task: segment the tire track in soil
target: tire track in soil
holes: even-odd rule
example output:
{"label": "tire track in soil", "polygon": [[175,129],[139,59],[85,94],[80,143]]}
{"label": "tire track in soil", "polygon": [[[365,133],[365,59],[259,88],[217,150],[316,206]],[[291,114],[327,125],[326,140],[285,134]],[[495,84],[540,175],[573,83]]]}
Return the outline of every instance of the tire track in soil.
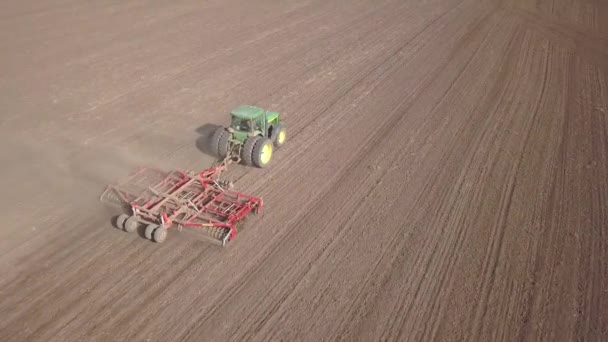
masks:
{"label": "tire track in soil", "polygon": [[[373,194],[375,187],[371,186],[369,190],[363,194],[356,196],[351,196],[347,204],[340,207],[339,210],[334,211],[334,216],[341,217],[335,213],[349,213],[350,218],[342,220],[345,222],[325,222],[324,225],[330,227],[335,226],[342,227],[331,239],[329,244],[324,248],[322,253],[308,268],[301,276],[295,284],[293,289],[287,292],[287,297],[277,301],[272,313],[257,320],[264,324],[263,327],[269,326],[268,320],[270,315],[276,316],[278,311],[283,311],[283,315],[285,310],[280,310],[285,308],[287,300],[292,298],[296,290],[301,292],[302,279],[309,277],[310,273],[319,269],[318,265],[328,260],[328,254],[333,252],[336,245],[341,244],[347,229],[349,234],[358,235],[350,228],[355,222],[359,222],[358,226],[372,226],[364,223],[364,219],[353,214],[359,214],[359,210],[355,208],[357,203],[364,208],[367,201]],[[374,182],[378,186],[383,182],[388,170],[396,167],[397,162],[402,160],[405,156],[407,150],[398,154],[394,160],[388,167],[382,167],[378,158],[372,163],[367,162],[367,158],[364,157],[358,160],[359,169],[368,170],[372,169],[379,170],[387,170],[382,172],[380,176],[373,177],[367,174],[367,178],[377,178]],[[333,194],[329,194],[325,197],[333,197],[335,200],[326,199],[322,202],[333,203],[338,203],[340,198],[344,198],[348,194],[344,193],[344,197],[334,193],[340,193],[340,185],[347,183],[354,184],[364,184],[372,181],[367,179],[362,183],[359,181],[347,181],[353,177],[355,169],[350,169],[347,173],[340,177],[341,181],[333,187],[334,189]],[[402,114],[397,121],[391,125],[393,127],[387,127],[379,131],[386,131],[387,135],[394,134],[397,127],[400,127],[405,118]],[[375,155],[380,151],[387,150],[387,148],[377,147],[378,142],[371,144],[374,146],[373,150],[367,151],[362,155]],[[404,113],[408,112],[411,104],[407,104],[406,109],[402,109],[403,105],[399,106],[398,110]],[[318,214],[322,211],[321,206],[311,211],[316,213],[316,217],[323,216]],[[379,142],[393,141],[391,139],[385,138]],[[445,92],[439,103],[443,102],[446,93]],[[317,308],[321,298],[314,304]],[[323,296],[327,296],[327,292],[322,290]],[[312,223],[305,226],[314,226],[318,224]],[[316,329],[310,328],[310,331],[319,331]],[[284,320],[283,316],[277,320]],[[246,327],[238,330],[247,330]],[[260,316],[257,312],[255,316]],[[396,149],[397,145],[392,147]],[[404,150],[400,148],[396,150]],[[377,236],[374,240],[378,240]],[[240,327],[244,327],[242,323]],[[410,142],[413,140],[411,137]],[[331,324],[334,326],[337,324]],[[453,84],[452,82],[450,89]],[[333,257],[335,257],[335,252]],[[252,317],[247,318],[251,319]]]}
{"label": "tire track in soil", "polygon": [[[608,276],[608,269],[606,261],[606,242],[601,237],[606,235],[606,225],[602,223],[606,218],[606,177],[593,178],[601,167],[607,165],[606,146],[606,124],[605,113],[593,109],[608,104],[606,89],[606,79],[597,67],[589,64],[577,56],[572,61],[570,70],[574,76],[569,83],[569,99],[559,162],[563,171],[557,174],[552,185],[552,211],[547,216],[554,228],[549,231],[544,245],[537,252],[540,261],[536,272],[538,279],[535,285],[535,301],[531,311],[541,317],[550,317],[553,312],[568,305],[573,310],[561,313],[563,319],[572,315],[576,317],[572,329],[554,321],[541,322],[536,330],[530,328],[529,334],[541,338],[552,338],[569,334],[572,340],[581,335],[593,340],[604,340],[608,338],[608,320],[602,313],[607,302],[605,292]],[[560,293],[570,290],[576,294],[573,300],[559,297]],[[559,199],[567,193],[572,196],[567,202]],[[570,271],[579,277],[567,277],[566,271]],[[563,262],[572,269],[564,270]],[[556,297],[560,300],[557,304]]]}
{"label": "tire track in soil", "polygon": [[576,50],[578,54],[584,56],[592,62],[608,70],[608,38],[604,36],[595,36],[584,30],[573,27],[569,27],[559,23],[556,21],[533,12],[519,8],[504,6],[510,13],[523,19],[530,28],[535,29],[556,43],[570,47]]}
{"label": "tire track in soil", "polygon": [[[426,278],[439,278],[439,282],[434,282],[428,286],[421,285],[416,291],[420,291],[417,297],[430,298],[430,302],[419,300],[418,307],[412,307],[408,312],[408,316],[413,312],[419,312],[417,316],[408,324],[412,326],[418,325],[425,328],[417,333],[418,338],[427,339],[435,339],[441,324],[445,316],[447,293],[452,291],[454,284],[455,267],[461,262],[463,253],[464,241],[470,239],[470,227],[464,222],[466,218],[466,211],[471,205],[480,199],[479,194],[471,189],[465,175],[472,170],[473,159],[469,159],[467,165],[461,169],[466,172],[461,172],[459,179],[454,183],[459,185],[452,193],[447,203],[437,210],[436,218],[428,226],[438,225],[442,227],[442,231],[445,235],[438,241],[443,245],[434,248],[425,269],[429,271],[433,259],[438,260],[444,260],[444,265],[435,267],[435,271],[426,273]],[[520,38],[521,30],[507,30],[510,34],[498,41],[506,42],[507,52],[518,51],[521,46],[514,45],[516,40]],[[403,336],[406,327],[403,323],[399,329],[399,336]],[[475,177],[483,178],[486,170],[481,170]],[[491,93],[504,86],[506,84],[497,84]],[[460,227],[451,231],[446,227]],[[496,119],[497,124],[501,123],[500,119]],[[470,148],[474,147],[475,143],[471,143]],[[490,116],[485,119],[488,124]],[[507,54],[506,61],[511,56]],[[481,102],[487,105],[487,100]],[[484,139],[484,133],[479,138]],[[481,131],[488,131],[486,124],[486,129]],[[428,321],[432,322],[429,327]],[[505,68],[502,72],[509,69]]]}
{"label": "tire track in soil", "polygon": [[[521,152],[513,156],[513,163],[520,165],[516,175],[516,181],[511,199],[511,206],[504,223],[504,233],[500,255],[492,272],[495,279],[492,284],[492,288],[486,301],[491,304],[484,314],[483,335],[480,339],[513,339],[516,335],[522,336],[521,329],[525,320],[523,310],[528,304],[530,297],[527,287],[530,275],[528,268],[531,262],[530,255],[534,245],[545,236],[540,230],[544,223],[543,213],[547,210],[544,205],[549,197],[548,192],[550,180],[554,171],[555,160],[565,111],[564,99],[566,94],[566,83],[568,72],[563,71],[568,64],[568,52],[550,41],[540,38],[537,34],[529,33],[533,38],[532,45],[541,46],[548,59],[545,70],[546,78],[544,84],[550,84],[555,86],[542,89],[543,93],[538,99],[536,111],[528,113],[534,117],[529,129],[530,135],[525,143]],[[523,237],[527,237],[527,245],[519,244]],[[522,203],[526,203],[524,208],[520,208]],[[534,84],[543,84],[530,80]],[[507,275],[519,275],[515,278]]]}
{"label": "tire track in soil", "polygon": [[[534,70],[542,69],[542,84],[536,98],[528,119],[522,125],[520,129],[525,131],[523,140],[517,149],[516,154],[518,156],[515,162],[508,171],[506,183],[502,191],[502,195],[497,209],[498,213],[493,228],[490,239],[490,244],[484,261],[484,265],[482,270],[483,278],[481,285],[481,298],[477,302],[472,331],[474,340],[480,338],[483,326],[482,324],[487,312],[489,298],[492,292],[496,277],[496,269],[499,261],[504,252],[504,237],[507,224],[506,221],[510,213],[512,204],[513,194],[517,185],[517,174],[519,173],[524,150],[531,135],[532,122],[534,122],[538,113],[538,109],[545,93],[551,65],[549,64],[550,56],[550,50],[544,49],[543,54],[544,63],[540,63],[540,68],[533,67],[529,67],[529,75],[533,75]],[[522,62],[529,60],[534,61],[533,53],[535,49],[525,49],[531,56],[524,54],[521,58]],[[535,89],[530,89],[532,94]]]}
{"label": "tire track in soil", "polygon": [[[288,165],[292,164],[290,159],[289,162],[282,161],[281,165],[277,165],[274,169],[269,171],[274,173],[281,174],[289,173],[288,171],[281,169],[277,169],[283,167],[283,165]],[[332,130],[331,129],[339,120],[332,119],[331,123],[324,122],[318,125],[318,127],[324,127],[328,131]],[[363,87],[362,80],[358,79],[356,85],[349,87],[349,92],[344,92],[347,94],[354,91],[353,89],[359,88]],[[337,101],[333,102],[334,106],[338,101],[342,107],[343,107],[347,101],[344,100],[345,94]],[[337,116],[331,115],[328,113],[320,119],[328,120]],[[377,86],[382,81],[376,80],[373,85],[365,86],[368,88],[372,88]],[[332,107],[337,114],[345,112],[341,109]],[[284,156],[291,156],[294,154],[290,151],[284,151]],[[293,145],[311,145],[307,142],[300,143],[299,141]],[[319,132],[317,126],[309,129],[310,131]],[[371,90],[355,90],[358,92],[368,92]],[[324,132],[320,132],[317,136],[322,136]],[[395,52],[391,52],[391,56],[397,53]],[[360,97],[355,101],[359,101],[362,99]],[[310,141],[314,141],[316,139],[307,139]],[[366,74],[366,76],[371,77],[371,74]],[[260,181],[257,183],[264,183],[264,181]],[[348,170],[348,166],[343,168]],[[245,184],[242,181],[241,184]]]}
{"label": "tire track in soil", "polygon": [[[339,184],[356,184],[354,183],[360,184],[375,183],[375,186],[370,186],[370,189],[364,195],[363,201],[359,200],[357,197],[349,201],[359,201],[361,203],[357,207],[370,207],[365,203],[369,202],[374,203],[377,201],[370,200],[370,197],[377,197],[379,196],[391,198],[386,193],[379,195],[377,188],[386,182],[386,178],[390,178],[395,175],[394,169],[399,165],[407,164],[411,166],[412,162],[406,159],[411,159],[412,151],[412,141],[416,141],[421,140],[418,138],[410,138],[410,141],[405,145],[409,148],[395,148],[400,151],[393,161],[389,167],[383,166],[381,160],[386,159],[386,156],[373,158],[377,160],[374,160],[365,167],[367,158],[360,163],[361,167],[356,171],[349,172],[349,174],[342,177],[343,181]],[[310,267],[312,269],[304,276],[307,278],[311,278],[310,273],[314,273],[319,272],[320,268],[319,265],[323,264],[325,265],[337,263],[343,266],[349,263],[359,263],[363,261],[357,260],[357,256],[351,256],[340,258],[345,261],[340,261],[336,259],[338,253],[332,253],[338,251],[331,250],[338,245],[348,245],[350,249],[357,250],[357,254],[363,253],[367,249],[371,249],[371,247],[367,247],[362,248],[363,246],[358,247],[342,240],[343,237],[347,239],[364,235],[369,231],[365,229],[361,232],[358,231],[359,227],[370,227],[378,225],[380,222],[366,222],[369,215],[363,214],[360,210],[351,207],[348,211],[352,211],[351,218],[344,223],[326,223],[327,226],[340,226],[344,227],[340,231],[340,236],[335,237],[332,241],[332,248],[326,248],[324,251],[322,256]],[[381,256],[375,261],[371,272],[367,272],[361,269],[361,273],[369,273],[369,276],[363,276],[363,285],[361,285],[361,291],[357,292],[357,294],[346,312],[339,315],[344,318],[337,323],[339,324],[332,324],[333,327],[337,326],[336,330],[342,330],[342,333],[335,334],[332,336],[345,336],[343,327],[347,322],[352,323],[352,316],[353,306],[358,306],[363,288],[367,287],[376,272],[378,265],[385,257],[385,253],[381,253]],[[295,286],[298,293],[320,293],[322,298],[317,298],[314,304],[302,304],[311,307],[311,305],[315,308],[319,307],[320,302],[326,302],[330,298],[321,299],[329,296],[331,299],[331,294],[327,294],[333,289],[305,289],[307,281],[305,281],[305,285],[301,284],[304,282],[300,281]],[[273,324],[265,321],[264,328],[281,326],[279,322],[286,320],[286,315],[289,315],[288,312],[299,312],[302,310],[292,310],[297,308],[290,308],[288,303],[282,300],[277,302],[281,305],[281,317],[275,318]],[[443,92],[442,100],[436,103],[434,108],[430,110],[417,108],[416,111],[408,106],[407,112],[418,112],[425,113],[428,111],[431,113],[435,113],[438,106],[444,102],[448,93],[451,93],[455,85],[456,80],[452,80],[452,82],[441,82],[435,81],[434,84],[449,84],[448,90]],[[373,169],[382,170],[380,176],[367,176],[372,179],[363,182],[359,181],[349,181],[356,172],[363,172],[362,169]],[[382,238],[382,233],[374,233],[376,234],[373,239],[373,244],[370,240],[365,240],[366,244],[371,244],[375,246],[380,250],[391,251],[390,244],[387,248],[383,242],[377,240],[387,240]],[[395,124],[396,127],[407,126],[423,127],[428,127],[432,126],[431,122],[433,122],[432,118],[428,118],[424,123],[424,125],[419,124],[405,123],[406,117],[402,117],[400,122]],[[465,64],[464,69],[461,69],[456,79],[459,81],[463,71],[469,67],[470,58]],[[332,196],[335,200],[327,200],[323,202],[335,203],[339,201],[340,195],[336,194]],[[300,331],[319,331],[317,327],[308,327],[304,329],[300,329]],[[337,272],[335,276],[344,280],[346,275],[340,276],[339,268],[331,272]],[[315,280],[316,283],[320,284],[319,286],[331,286],[321,280]],[[291,317],[291,319],[295,319],[295,321],[301,321],[306,322],[309,318],[297,318]],[[444,123],[437,128],[438,130],[445,129],[448,123]],[[425,105],[434,102],[421,100],[415,101],[418,103],[425,103]],[[427,91],[424,93],[429,93],[433,94],[442,93],[442,91]],[[263,329],[268,333],[277,333],[276,330]],[[397,188],[391,191],[398,193],[404,189]],[[382,142],[386,143],[393,140],[386,137]],[[383,229],[387,229],[388,226],[385,221],[382,225]],[[289,297],[291,298],[298,295],[290,292]],[[389,131],[394,134],[397,129],[394,128]],[[332,261],[328,260],[330,252],[332,255]],[[425,131],[422,127],[416,133],[420,134],[420,131]],[[349,235],[343,236],[346,230],[348,230]],[[351,275],[352,278],[362,277],[357,275]],[[392,203],[385,203],[386,206],[392,206]],[[358,222],[358,224],[351,228],[354,222]],[[381,166],[372,168],[372,164]],[[396,232],[390,231],[391,235],[395,235]],[[270,337],[268,335],[264,335],[266,340]],[[441,134],[435,132],[434,136],[441,135]],[[378,153],[371,153],[371,152],[366,155],[373,155]],[[407,134],[414,137],[417,134]],[[382,147],[378,147],[379,151],[384,149]],[[337,187],[338,194],[341,187]],[[459,59],[453,57],[449,60]],[[376,214],[375,217],[383,215],[380,214]],[[460,45],[463,50],[465,45]],[[389,241],[395,241],[392,237]],[[272,335],[274,339],[279,337]],[[441,77],[438,77],[434,80],[441,79]],[[338,252],[345,251],[343,249]],[[327,332],[324,336],[328,336]],[[378,200],[383,203],[384,203],[382,200]],[[396,141],[400,139],[393,139]],[[404,128],[400,131],[403,132]],[[328,316],[324,314],[323,316]],[[273,315],[277,316],[278,314]]]}
{"label": "tire track in soil", "polygon": [[[459,253],[465,237],[468,236],[468,229],[462,229],[452,234],[448,233],[448,239],[443,239],[449,242],[455,239],[456,243],[451,245],[451,250],[446,251],[445,247],[438,250],[440,254],[439,259],[449,259],[445,255],[456,255],[457,257],[451,259],[446,267],[448,271],[442,273],[440,281],[435,290],[430,296],[434,300],[429,305],[433,312],[438,305],[440,296],[438,292],[445,282],[451,283],[453,274],[453,265],[459,262]],[[513,46],[513,37],[517,37],[517,31],[514,30],[513,23],[501,18],[496,20],[495,26],[498,28],[501,23],[505,26],[500,31],[504,36],[493,39],[503,43],[491,50],[497,49],[500,51],[504,50],[509,51]],[[438,210],[438,214],[437,222],[450,222],[450,217],[454,217],[454,220],[458,220],[460,212],[464,211],[464,205],[457,205],[457,198],[462,200],[466,192],[464,188],[464,181],[461,173],[461,178],[456,182],[459,188],[454,192],[458,194],[458,197],[451,197],[450,199],[453,203],[446,216],[442,218],[439,214],[443,211]],[[439,319],[434,320],[434,324],[430,330],[434,330],[439,321],[440,323],[441,315],[439,315]],[[484,42],[494,32],[490,31],[484,39]],[[499,16],[503,14],[502,10],[495,15]],[[460,131],[465,131],[465,127],[461,127]],[[490,58],[499,55],[490,55]],[[475,120],[469,117],[469,121]],[[433,255],[438,249],[434,249]],[[452,288],[450,284],[448,291]],[[473,60],[472,58],[469,62],[470,64]],[[460,76],[464,79],[464,74]],[[450,206],[445,205],[446,209]],[[486,103],[484,100],[480,103]],[[476,113],[473,109],[472,113]],[[431,319],[427,318],[424,321]],[[461,201],[465,203],[468,201]],[[464,80],[462,83],[466,83]],[[451,235],[455,235],[453,238]],[[457,103],[454,99],[453,101]],[[502,63],[497,64],[501,65]]]}
{"label": "tire track in soil", "polygon": [[[289,173],[298,157],[312,149],[313,142],[318,141],[345,118],[353,115],[352,112],[359,109],[361,102],[366,99],[362,96],[357,97],[353,100],[347,96],[356,91],[363,92],[363,95],[367,96],[378,87],[382,85],[382,79],[375,75],[381,73],[386,75],[387,71],[383,71],[384,62],[378,64],[361,77],[356,79],[344,91],[340,92],[337,99],[330,102],[327,106],[322,108],[321,113],[315,115],[315,120],[306,123],[305,128],[296,132],[296,137],[292,137],[293,144],[282,149],[283,154],[277,157],[278,165],[268,172],[270,177],[275,174]],[[459,2],[456,6],[442,13],[436,18],[427,23],[409,39],[405,45],[401,45],[396,49],[389,51],[383,60],[388,60],[397,56],[397,55],[412,59],[423,49],[428,47],[428,42],[434,34],[443,28],[442,23],[449,13],[456,11],[463,2]],[[245,179],[241,184],[256,191],[264,191],[263,185],[268,179],[256,177],[257,181],[251,184]],[[373,77],[377,78],[368,86],[363,83],[364,79]],[[294,152],[288,149],[295,149],[294,145],[299,146],[306,146]],[[298,135],[302,135],[304,142],[297,139]],[[420,86],[415,86],[415,92],[419,91]],[[357,90],[363,87],[368,87],[364,90]]]}
{"label": "tire track in soil", "polygon": [[[250,281],[248,280],[247,280],[240,281],[244,284],[246,284]],[[228,298],[231,296],[227,296]],[[199,320],[201,319],[196,319]]]}
{"label": "tire track in soil", "polygon": [[[535,205],[528,225],[539,229],[535,232],[524,228],[522,232],[532,235],[526,249],[520,252],[527,258],[521,264],[526,266],[523,272],[526,276],[525,281],[520,281],[520,295],[518,315],[520,326],[516,328],[518,332],[519,339],[528,339],[533,303],[537,299],[538,291],[535,285],[544,257],[540,251],[544,249],[547,241],[551,239],[550,219],[548,213],[554,210],[552,203],[556,192],[551,187],[552,180],[557,176],[553,166],[559,157],[561,146],[564,142],[562,132],[565,126],[566,108],[566,100],[557,101],[557,104],[547,103],[556,99],[568,99],[567,75],[571,73],[571,69],[566,67],[567,72],[562,72],[558,80],[548,81],[549,84],[556,84],[561,85],[560,95],[547,96],[541,108],[548,107],[548,109],[540,112],[535,124],[537,132],[549,128],[547,137],[553,136],[556,141],[555,148],[546,142],[543,136],[531,135],[532,142],[527,145],[522,158],[542,160],[541,158],[528,157],[535,154],[540,155],[542,150],[549,157],[543,166],[537,166],[536,172],[546,172],[548,181],[538,184],[530,184],[522,196],[527,196],[527,192],[540,194],[538,202],[547,202],[547,205]],[[567,66],[571,64],[572,56],[560,51],[559,46],[550,43],[553,48],[552,58],[557,60],[557,65]],[[526,174],[526,165],[530,172],[535,172],[532,162],[523,162],[522,174]],[[556,113],[555,123],[550,127],[545,127],[552,122],[552,113]],[[525,181],[530,182],[533,177],[519,177]],[[518,189],[526,189],[526,184],[522,184]],[[562,62],[557,57],[564,55]]]}
{"label": "tire track in soil", "polygon": [[[330,131],[327,126],[340,121],[348,115],[348,110],[339,111],[335,114],[329,117],[328,112],[341,103],[348,94],[363,80],[371,75],[379,68],[376,64],[371,67],[364,66],[356,69],[359,71],[350,73],[354,75],[351,80],[345,82],[342,80],[339,85],[331,83],[327,88],[317,87],[321,89],[312,94],[308,95],[307,99],[321,97],[328,100],[317,101],[312,103],[314,107],[309,110],[306,104],[301,106],[297,104],[285,104],[286,107],[305,108],[305,109],[289,113],[289,117],[296,120],[289,119],[289,127],[290,141],[297,143],[291,145],[300,145],[307,146],[311,142],[319,139]],[[281,149],[281,155],[286,156],[285,158],[291,158],[287,161],[281,160],[278,155],[273,169],[282,167],[280,165],[290,165],[309,149],[301,149],[294,151],[286,151],[287,146]],[[241,178],[248,174],[249,170],[243,169],[230,171],[230,178],[235,180],[245,187],[248,187],[245,179]],[[306,131],[312,131],[317,132],[314,136],[310,137],[306,143],[299,143],[297,139],[299,135],[310,136]],[[445,12],[441,17],[430,21],[423,29],[413,35],[413,39],[417,39],[424,30],[445,15]],[[315,128],[311,130],[310,125],[321,120],[325,120],[330,117],[335,119],[330,123],[320,123],[316,124]],[[398,43],[398,39],[392,39],[388,45]],[[361,48],[361,51],[375,50],[373,48]],[[402,16],[398,14],[394,17],[401,19],[398,21],[403,22]],[[378,44],[378,39],[370,39],[370,42],[375,42],[374,45]],[[327,91],[333,91],[335,95],[327,96]],[[300,117],[299,113],[309,113],[309,115]],[[382,31],[400,31],[397,29],[390,30],[386,29]],[[261,100],[253,102],[270,102],[271,100],[266,101]],[[367,60],[374,60],[373,56],[365,59]],[[388,55],[392,55],[395,51],[389,51]],[[356,103],[352,103],[350,107],[356,107]],[[360,52],[354,52],[348,55],[356,54]],[[380,31],[378,37],[381,38]],[[346,70],[342,73],[347,74]],[[379,44],[380,47],[385,44]]]}
{"label": "tire track in soil", "polygon": [[[321,195],[316,195],[319,196],[323,196],[324,193],[331,187],[334,182],[333,182],[325,188],[328,189],[323,191],[322,190]],[[253,270],[247,273],[249,274],[244,277],[247,277],[253,275],[255,270]],[[354,160],[349,163],[346,164],[348,165],[352,165],[357,161],[355,160]],[[306,207],[307,207],[312,203],[312,199],[310,202],[309,200],[305,206]],[[278,243],[274,242],[270,244],[278,247]],[[339,176],[343,173],[338,173],[336,179],[339,179]],[[290,223],[285,226],[292,226],[294,225]],[[242,281],[244,283],[248,280],[246,279]],[[226,295],[227,298],[231,297],[230,295]],[[261,265],[255,268],[257,269],[257,268],[263,266]],[[288,155],[287,151],[286,153],[285,151],[285,155]],[[298,218],[301,215],[297,215]],[[288,234],[284,234],[282,235],[286,235]],[[241,183],[243,183],[242,180]],[[289,220],[292,221],[294,220]]]}
{"label": "tire track in soil", "polygon": [[[429,202],[429,198],[434,197],[432,192],[441,191],[443,189],[433,189],[438,182],[435,181],[441,177],[449,177],[450,172],[450,169],[435,169],[429,174],[427,183],[424,186],[424,190],[419,193],[425,194],[423,197],[419,198],[413,207],[430,208],[426,210],[436,212],[437,210],[431,206],[427,206],[425,202]],[[481,106],[471,111],[482,117],[482,121],[478,119],[480,123],[484,123],[485,129],[480,130],[474,126],[462,133],[462,139],[468,134],[473,135],[479,131],[487,131],[488,123],[492,122],[492,117],[488,117],[484,115],[486,111]],[[392,246],[388,249],[394,249],[397,253],[391,259],[390,257],[389,265],[397,265],[403,263],[408,264],[402,260],[406,257],[404,253],[408,253],[409,251],[403,247],[406,241],[402,241],[397,248]],[[378,281],[380,287],[385,290],[378,289],[375,293],[380,295],[385,292],[391,278],[394,278],[396,282],[400,282],[399,277],[393,273],[386,271],[385,276],[378,275],[380,279]],[[400,308],[402,309],[393,309],[393,311],[386,314],[387,318],[383,320],[389,324],[391,320],[400,319],[403,323],[411,313],[411,307],[404,313],[400,313],[405,307]],[[421,214],[427,214],[427,212],[420,212],[416,213],[416,209],[405,218],[405,225],[408,226],[418,227],[423,225],[420,221]],[[448,158],[445,160],[441,160],[440,164],[449,165],[458,165],[458,163],[450,162],[449,160],[464,152],[459,153],[456,151],[443,152],[443,156],[441,159]],[[414,287],[416,292],[411,296],[415,298],[420,294],[422,282],[419,281],[417,285],[407,283],[402,285],[405,287]],[[492,98],[491,94],[496,92],[502,86],[498,84],[493,87],[499,87],[494,89],[490,93],[486,94],[486,100],[479,102],[486,107]],[[455,181],[456,184],[460,184],[461,188],[465,183],[462,177],[467,174],[464,172],[469,168],[464,165],[460,170],[460,181]],[[416,238],[420,233],[419,229],[414,229],[414,231],[407,234],[404,232],[404,236],[408,235],[415,241],[411,241],[412,245],[416,243]],[[428,240],[424,243],[419,243],[422,245],[420,250],[429,250],[432,246],[434,240]],[[373,333],[374,329],[377,331],[391,331],[395,332],[396,329],[389,326],[385,329],[375,328],[370,328],[366,334]],[[420,258],[424,255],[418,252],[413,261],[414,265],[423,262]],[[472,150],[474,145],[474,140],[469,145],[461,146],[460,149]],[[367,300],[369,302],[381,300],[381,299],[372,297]],[[368,315],[378,315],[375,310],[375,306]],[[424,264],[429,264],[432,260],[434,256],[428,256],[429,259]],[[363,334],[365,325],[358,329],[359,333]],[[395,336],[389,337],[384,334],[383,339],[390,338],[398,338]],[[433,221],[442,222],[442,218],[437,218]],[[381,307],[386,308],[386,305],[378,304],[376,307]],[[458,193],[461,191],[458,187],[453,193]],[[453,210],[446,206],[447,213]],[[459,145],[453,144],[448,144],[446,145],[454,147]],[[401,276],[407,279],[413,277],[409,276]],[[381,317],[374,317],[381,321]],[[470,119],[471,123],[477,120]],[[456,200],[456,198],[452,198],[452,202]],[[437,251],[437,247],[431,249]],[[513,47],[509,48],[512,52]],[[429,268],[426,265],[424,269]],[[471,163],[470,159],[467,163]],[[397,295],[398,299],[401,295]],[[396,323],[392,323],[393,327]],[[411,224],[406,223],[411,221]],[[371,293],[373,297],[375,294]],[[379,338],[378,336],[374,338]]]}

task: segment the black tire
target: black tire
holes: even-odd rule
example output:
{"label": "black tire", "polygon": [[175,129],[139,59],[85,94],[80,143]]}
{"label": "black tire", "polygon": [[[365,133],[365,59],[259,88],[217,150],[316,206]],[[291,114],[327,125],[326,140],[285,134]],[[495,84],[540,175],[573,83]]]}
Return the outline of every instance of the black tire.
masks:
{"label": "black tire", "polygon": [[231,136],[230,132],[225,131],[223,135],[220,138],[218,145],[218,155],[223,159],[227,157],[229,153],[230,145],[230,136]]}
{"label": "black tire", "polygon": [[139,225],[139,222],[138,222],[136,217],[134,216],[130,216],[124,223],[124,224],[123,228],[125,232],[131,233],[136,231]]}
{"label": "black tire", "polygon": [[[273,130],[272,135],[272,141],[274,145],[277,149],[283,146],[285,142],[285,140],[286,130],[283,124],[279,123]],[[282,134],[281,141],[279,141],[279,137],[281,136],[281,132]]]}
{"label": "black tire", "polygon": [[212,150],[219,158],[224,159],[228,154],[229,141],[230,137],[230,133],[222,127],[218,127],[211,138],[211,142]]}
{"label": "black tire", "polygon": [[146,228],[144,234],[147,239],[152,240],[154,231],[159,227],[158,225],[154,224],[149,224]]}
{"label": "black tire", "polygon": [[254,137],[249,137],[245,142],[242,148],[242,155],[241,157],[245,165],[253,165],[253,151],[255,147],[257,142],[260,138],[261,137],[256,136]]}
{"label": "black tire", "polygon": [[[254,148],[253,147],[252,160],[254,165],[259,168],[263,168],[267,166],[271,162],[272,154],[274,148],[271,140],[267,138],[261,137],[256,141]],[[265,147],[269,148],[265,151]],[[265,154],[270,153],[267,155]]]}
{"label": "black tire", "polygon": [[129,216],[125,214],[121,214],[116,218],[115,227],[118,229],[124,230],[124,225],[125,221],[129,218]]}
{"label": "black tire", "polygon": [[164,242],[167,236],[167,229],[163,227],[158,227],[153,233],[153,240],[158,243],[160,243]]}

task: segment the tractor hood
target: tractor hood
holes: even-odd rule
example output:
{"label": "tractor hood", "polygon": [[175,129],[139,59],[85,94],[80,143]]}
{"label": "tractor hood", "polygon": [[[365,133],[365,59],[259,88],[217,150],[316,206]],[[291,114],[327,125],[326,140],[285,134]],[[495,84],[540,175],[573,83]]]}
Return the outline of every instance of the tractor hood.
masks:
{"label": "tractor hood", "polygon": [[244,105],[236,108],[231,111],[231,114],[236,117],[244,119],[255,119],[259,117],[264,114],[264,109],[258,107],[252,106]]}

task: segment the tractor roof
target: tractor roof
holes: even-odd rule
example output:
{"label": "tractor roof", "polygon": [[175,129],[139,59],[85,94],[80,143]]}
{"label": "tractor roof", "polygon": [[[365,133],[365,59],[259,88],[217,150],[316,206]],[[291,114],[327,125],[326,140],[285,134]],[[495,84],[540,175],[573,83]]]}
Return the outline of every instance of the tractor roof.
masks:
{"label": "tractor roof", "polygon": [[265,112],[264,109],[258,107],[246,105],[243,105],[236,108],[231,111],[231,114],[237,117],[245,119],[252,119],[257,117],[261,115]]}

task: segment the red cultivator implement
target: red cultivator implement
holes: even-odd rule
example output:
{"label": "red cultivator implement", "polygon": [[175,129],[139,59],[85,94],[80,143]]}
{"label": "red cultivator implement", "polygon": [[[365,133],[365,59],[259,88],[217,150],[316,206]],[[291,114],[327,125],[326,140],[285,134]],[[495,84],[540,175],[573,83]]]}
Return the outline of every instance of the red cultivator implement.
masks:
{"label": "red cultivator implement", "polygon": [[176,170],[167,173],[160,170],[144,168],[140,169],[124,182],[116,186],[110,185],[101,196],[100,201],[130,208],[131,215],[121,214],[116,221],[116,226],[128,232],[136,231],[141,224],[146,225],[145,237],[154,241],[163,242],[166,238],[168,229],[175,228],[191,228],[203,230],[211,237],[220,241],[224,245],[236,236],[236,225],[254,210],[258,214],[262,206],[262,199],[230,190],[232,184],[218,180],[219,173],[225,169],[226,163],[218,166],[198,173]]}

